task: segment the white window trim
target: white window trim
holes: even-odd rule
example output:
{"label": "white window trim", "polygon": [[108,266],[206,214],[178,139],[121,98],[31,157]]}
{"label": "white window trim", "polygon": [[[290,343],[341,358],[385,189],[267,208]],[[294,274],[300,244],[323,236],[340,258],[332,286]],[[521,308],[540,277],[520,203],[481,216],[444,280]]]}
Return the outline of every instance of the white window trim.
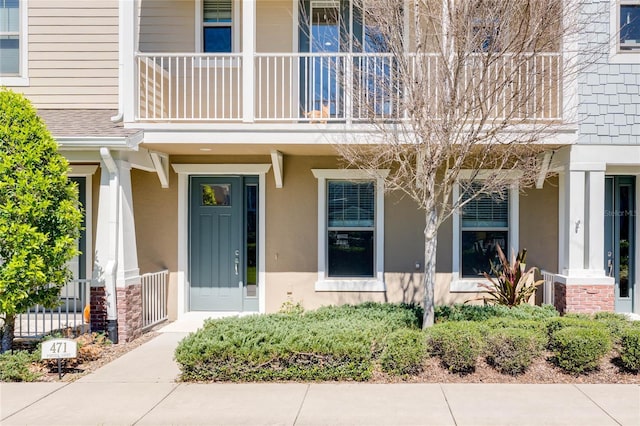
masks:
{"label": "white window trim", "polygon": [[[203,0],[195,0],[195,53],[203,53],[203,30],[204,26],[203,19]],[[232,0],[232,20],[231,24],[232,32],[232,53],[236,53],[240,52],[240,8],[238,2],[240,0]]]}
{"label": "white window trim", "polygon": [[19,5],[20,22],[19,41],[20,47],[19,51],[20,57],[19,72],[19,76],[4,76],[0,75],[0,86],[19,87],[29,86],[28,67],[28,16],[28,0],[20,0]]}
{"label": "white window trim", "polygon": [[85,204],[84,208],[85,222],[85,245],[86,249],[85,258],[85,271],[88,278],[92,277],[93,267],[93,210],[92,211],[93,203],[93,177],[98,168],[98,165],[81,165],[71,164],[68,174],[69,177],[85,177]]}
{"label": "white window trim", "polygon": [[[374,172],[362,170],[330,169],[312,169],[312,173],[318,179],[318,279],[315,285],[315,291],[356,292],[383,292],[387,290],[384,281],[384,181],[390,170],[378,170]],[[331,179],[358,180],[376,180],[375,221],[375,277],[369,278],[352,278],[332,279],[327,276],[327,249],[326,182]]]}
{"label": "white window trim", "polygon": [[[450,286],[450,292],[478,292],[487,291],[479,284],[489,284],[488,280],[480,278],[462,278],[461,273],[461,239],[462,235],[461,216],[457,209],[452,216],[453,233],[452,244],[452,278]],[[509,177],[513,176],[514,183],[510,185],[509,192],[509,250],[516,252],[519,250],[519,187],[517,181],[519,174],[518,172],[505,171],[505,177]],[[473,171],[464,170],[459,173],[459,180],[468,180],[472,178]],[[488,178],[492,172],[489,171],[482,171],[474,177],[474,180],[482,180]],[[460,195],[460,188],[459,183],[454,184],[452,195],[454,200],[458,199]]]}
{"label": "white window trim", "polygon": [[258,232],[261,237],[258,241],[258,295],[259,313],[266,313],[266,307],[266,175],[271,168],[271,164],[172,164],[172,168],[178,175],[178,236],[177,309],[178,319],[182,319],[189,310],[189,291],[190,287],[188,265],[189,265],[188,250],[189,190],[189,176],[194,175],[256,175],[259,179],[259,207]]}
{"label": "white window trim", "polygon": [[636,4],[640,6],[640,0],[614,0],[610,2],[610,49],[609,62],[613,64],[640,64],[640,49],[628,51],[621,51],[619,48],[619,41],[620,37],[619,30],[619,22],[620,6],[623,4]]}

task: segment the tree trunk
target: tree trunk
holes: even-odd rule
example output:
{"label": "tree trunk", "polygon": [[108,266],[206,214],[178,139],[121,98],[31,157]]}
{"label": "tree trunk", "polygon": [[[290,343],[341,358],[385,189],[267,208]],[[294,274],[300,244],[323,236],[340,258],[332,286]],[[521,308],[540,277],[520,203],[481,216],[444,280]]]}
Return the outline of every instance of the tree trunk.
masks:
{"label": "tree trunk", "polygon": [[6,315],[2,329],[1,339],[0,346],[0,353],[3,353],[12,349],[13,339],[14,339],[15,315]]}
{"label": "tree trunk", "polygon": [[435,322],[434,307],[434,293],[436,278],[436,260],[437,238],[437,213],[435,205],[425,211],[425,217],[426,221],[424,233],[425,240],[423,286],[424,292],[423,307],[424,305],[423,328],[431,327]]}

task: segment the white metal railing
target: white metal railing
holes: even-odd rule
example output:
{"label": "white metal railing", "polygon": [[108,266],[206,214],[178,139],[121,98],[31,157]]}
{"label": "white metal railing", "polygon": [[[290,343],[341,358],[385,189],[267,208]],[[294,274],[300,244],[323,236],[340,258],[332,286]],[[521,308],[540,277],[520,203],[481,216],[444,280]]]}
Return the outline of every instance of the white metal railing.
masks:
{"label": "white metal railing", "polygon": [[193,121],[210,120],[232,121],[242,119],[242,54],[146,54],[138,53],[136,62],[138,75],[137,82],[138,95],[137,99],[136,118],[141,121]]}
{"label": "white metal railing", "polygon": [[90,299],[90,279],[71,280],[61,289],[60,298],[60,303],[57,308],[49,309],[45,308],[41,305],[37,305],[31,308],[26,312],[16,316],[14,333],[15,337],[30,338],[38,338],[56,331],[64,331],[73,334],[80,334],[89,331],[89,323],[84,320],[83,312]]}
{"label": "white metal railing", "polygon": [[142,316],[142,322],[143,330],[147,329],[167,319],[168,315],[167,307],[168,293],[168,270],[164,270],[159,272],[143,274],[141,278]]}
{"label": "white metal railing", "polygon": [[[434,101],[430,111],[437,115],[441,97],[444,65],[442,58],[435,54],[408,54],[400,60],[389,53],[255,53],[253,64],[242,64],[241,54],[139,54],[137,58],[138,76],[137,119],[143,121],[227,121],[244,120],[299,122],[357,121],[364,122],[374,118],[397,120],[404,118],[403,101],[414,90],[426,91]],[[475,103],[479,98],[490,107],[491,119],[562,120],[562,56],[558,53],[537,53],[520,55],[500,55],[487,65],[482,54],[468,56],[460,74],[463,78],[458,86],[459,110],[483,109]],[[253,117],[243,117],[243,66],[252,66],[255,91],[253,98]],[[412,87],[405,87],[398,75],[408,76]]]}
{"label": "white metal railing", "polygon": [[555,284],[554,281],[555,274],[547,271],[542,270],[541,273],[544,281],[543,286],[543,303],[553,305],[555,304],[554,288]]}

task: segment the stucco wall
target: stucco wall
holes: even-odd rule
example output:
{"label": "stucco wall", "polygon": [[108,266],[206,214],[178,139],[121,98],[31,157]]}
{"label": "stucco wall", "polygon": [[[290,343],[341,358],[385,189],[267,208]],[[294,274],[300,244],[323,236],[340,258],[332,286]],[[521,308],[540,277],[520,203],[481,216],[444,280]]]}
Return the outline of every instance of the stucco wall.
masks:
{"label": "stucco wall", "polygon": [[[584,21],[588,22],[579,38],[578,49],[581,66],[587,65],[580,73],[578,79],[579,96],[578,101],[579,143],[588,144],[637,144],[640,133],[640,105],[638,101],[640,90],[640,64],[616,64],[610,62],[610,40],[617,35],[618,28],[610,29],[611,0],[593,0],[583,5]],[[640,53],[636,52],[630,54],[636,60]]]}
{"label": "stucco wall", "polygon": [[[315,292],[314,286],[317,276],[317,219],[318,212],[317,181],[310,170],[314,168],[340,168],[336,157],[306,156],[285,156],[284,188],[276,189],[272,170],[267,174],[266,197],[266,306],[268,312],[278,311],[284,301],[302,302],[308,310],[325,304],[355,303],[368,300],[379,301],[421,301],[421,274],[416,268],[416,261],[423,265],[423,215],[411,200],[396,193],[385,195],[385,271],[386,293]],[[139,266],[142,273],[168,268],[171,272],[170,281],[170,310],[175,314],[177,296],[177,219],[178,203],[177,174],[170,170],[170,189],[162,189],[155,174],[132,169],[132,179]],[[557,271],[557,178],[549,179],[542,190],[528,189],[520,195],[520,246],[529,250],[528,264],[552,271]],[[449,220],[440,228],[438,246],[436,300],[439,304],[461,302],[479,297],[478,293],[450,293],[452,254],[452,226]],[[262,156],[171,156],[172,163],[270,163],[270,158]]]}

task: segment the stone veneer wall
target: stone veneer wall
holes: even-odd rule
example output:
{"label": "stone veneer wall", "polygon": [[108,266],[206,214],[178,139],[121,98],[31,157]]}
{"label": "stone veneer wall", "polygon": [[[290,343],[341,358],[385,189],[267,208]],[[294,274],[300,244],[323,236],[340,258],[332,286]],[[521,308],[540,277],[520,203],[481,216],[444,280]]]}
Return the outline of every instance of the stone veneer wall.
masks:
{"label": "stone veneer wall", "polygon": [[555,291],[555,297],[554,304],[556,308],[561,314],[570,313],[592,313],[604,311],[613,312],[615,309],[614,285],[567,285],[558,282],[554,283]]}
{"label": "stone veneer wall", "polygon": [[117,289],[118,335],[119,342],[127,342],[133,340],[142,334],[142,311],[141,284],[137,284]]}

